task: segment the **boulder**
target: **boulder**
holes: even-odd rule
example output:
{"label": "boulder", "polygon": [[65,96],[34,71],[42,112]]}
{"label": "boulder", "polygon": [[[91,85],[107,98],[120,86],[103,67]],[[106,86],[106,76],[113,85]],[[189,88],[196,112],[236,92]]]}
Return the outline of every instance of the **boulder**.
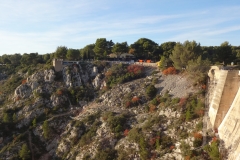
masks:
{"label": "boulder", "polygon": [[97,74],[97,75],[93,81],[92,84],[94,87],[95,88],[99,88],[101,85],[102,79],[101,78],[101,74]]}
{"label": "boulder", "polygon": [[96,66],[94,66],[92,70],[91,76],[94,77],[98,74],[98,70]]}
{"label": "boulder", "polygon": [[51,70],[45,70],[44,73],[44,81],[47,82],[53,82],[55,77],[55,73],[54,70],[50,69]]}
{"label": "boulder", "polygon": [[58,106],[62,104],[63,104],[68,100],[66,96],[62,95],[64,96],[59,96],[54,94],[50,97],[51,103],[52,101],[52,106]]}
{"label": "boulder", "polygon": [[29,98],[32,93],[32,90],[30,86],[26,84],[22,84],[16,88],[14,94],[14,99],[19,98]]}

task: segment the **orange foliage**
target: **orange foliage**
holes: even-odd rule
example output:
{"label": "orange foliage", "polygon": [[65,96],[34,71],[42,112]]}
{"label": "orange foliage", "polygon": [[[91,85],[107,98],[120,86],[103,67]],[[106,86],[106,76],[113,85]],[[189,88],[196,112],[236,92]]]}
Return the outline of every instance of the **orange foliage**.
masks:
{"label": "orange foliage", "polygon": [[196,109],[196,114],[198,114],[198,116],[203,116],[204,114],[204,110],[202,109],[198,109],[197,111]]}
{"label": "orange foliage", "polygon": [[185,160],[190,160],[191,157],[188,155],[189,156],[185,156]]}
{"label": "orange foliage", "polygon": [[107,116],[103,116],[102,118],[105,122],[108,118]]}
{"label": "orange foliage", "polygon": [[128,108],[131,107],[131,101],[127,101],[126,104],[127,109]]}
{"label": "orange foliage", "polygon": [[135,95],[132,99],[133,104],[134,103],[138,103],[140,99],[136,96]]}
{"label": "orange foliage", "polygon": [[218,141],[218,138],[217,137],[213,137],[212,140],[212,142],[214,142]]}
{"label": "orange foliage", "polygon": [[171,147],[170,145],[170,150],[172,150],[176,147],[172,145]]}
{"label": "orange foliage", "polygon": [[106,86],[102,87],[103,92],[104,91],[107,91],[109,88]]}
{"label": "orange foliage", "polygon": [[197,139],[202,139],[202,134],[200,133],[194,132],[196,133],[193,133],[194,138]]}
{"label": "orange foliage", "polygon": [[141,73],[143,71],[144,67],[143,66],[135,65],[129,65],[127,68],[128,72],[131,73],[136,74],[134,75]]}
{"label": "orange foliage", "polygon": [[162,71],[164,72],[161,72],[165,75],[172,74],[176,74],[177,72],[175,68],[174,67],[170,67],[168,68]]}
{"label": "orange foliage", "polygon": [[28,81],[25,79],[23,81],[22,79],[22,84],[24,84]]}
{"label": "orange foliage", "polygon": [[111,71],[107,71],[105,74],[106,77],[110,77],[112,74],[112,72]]}
{"label": "orange foliage", "polygon": [[18,96],[16,99],[16,101],[20,100],[21,98]]}
{"label": "orange foliage", "polygon": [[154,144],[155,146],[156,140],[159,140],[160,138],[160,136],[157,136],[155,137],[150,138],[149,143],[149,145],[153,146]]}
{"label": "orange foliage", "polygon": [[57,90],[56,94],[57,92],[57,95],[62,95],[63,93],[63,91],[61,90]]}
{"label": "orange foliage", "polygon": [[131,50],[130,48],[128,53],[130,54],[134,54],[135,53],[135,49],[131,48]]}
{"label": "orange foliage", "polygon": [[156,137],[152,137],[154,138],[150,138],[149,143],[151,146],[155,145],[156,141]]}
{"label": "orange foliage", "polygon": [[181,107],[186,104],[187,98],[181,98],[179,102],[179,104]]}
{"label": "orange foliage", "polygon": [[124,134],[124,136],[127,136],[129,132],[129,130],[127,129],[125,129]]}
{"label": "orange foliage", "polygon": [[149,112],[154,112],[156,110],[156,106],[152,104],[149,104]]}
{"label": "orange foliage", "polygon": [[150,160],[155,160],[156,158],[156,153],[152,153],[151,158]]}
{"label": "orange foliage", "polygon": [[202,86],[203,91],[204,90],[206,89],[206,85],[204,83]]}

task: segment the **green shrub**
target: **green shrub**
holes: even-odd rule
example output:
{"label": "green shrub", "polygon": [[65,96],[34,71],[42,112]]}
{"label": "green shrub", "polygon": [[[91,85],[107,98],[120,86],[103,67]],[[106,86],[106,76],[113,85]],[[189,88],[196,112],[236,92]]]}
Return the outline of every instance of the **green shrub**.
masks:
{"label": "green shrub", "polygon": [[178,104],[180,100],[180,98],[173,98],[171,103],[174,104]]}
{"label": "green shrub", "polygon": [[155,98],[155,96],[157,92],[157,90],[154,85],[150,84],[152,85],[149,85],[146,89],[146,93],[148,97],[152,99],[154,96]]}
{"label": "green shrub", "polygon": [[22,145],[20,152],[19,150],[19,157],[23,159],[24,160],[26,160],[30,158],[30,151],[25,143]]}
{"label": "green shrub", "polygon": [[151,100],[151,104],[156,105],[160,104],[159,103],[157,99],[158,98],[153,98],[155,99]]}
{"label": "green shrub", "polygon": [[201,120],[197,125],[196,123],[196,127],[197,131],[198,131],[202,130],[203,126],[203,122]]}
{"label": "green shrub", "polygon": [[129,140],[134,142],[138,142],[141,136],[142,136],[141,129],[137,128],[135,128],[131,129],[128,133],[128,136]]}
{"label": "green shrub", "polygon": [[42,127],[43,129],[43,134],[45,139],[48,139],[50,134],[50,129],[48,123],[48,122],[49,121],[45,120]]}
{"label": "green shrub", "polygon": [[215,141],[210,144],[212,145],[208,145],[204,146],[204,150],[206,151],[212,160],[220,160],[220,155],[218,145],[218,143],[219,142]]}
{"label": "green shrub", "polygon": [[103,149],[99,149],[97,153],[96,154],[95,159],[102,160],[112,160],[116,158],[117,152],[117,151],[111,148],[105,148]]}
{"label": "green shrub", "polygon": [[196,147],[200,147],[202,144],[202,139],[195,138],[193,142],[193,146]]}
{"label": "green shrub", "polygon": [[190,145],[188,144],[184,141],[182,141],[180,146],[181,152],[183,156],[190,156],[190,158],[193,152],[191,149]]}

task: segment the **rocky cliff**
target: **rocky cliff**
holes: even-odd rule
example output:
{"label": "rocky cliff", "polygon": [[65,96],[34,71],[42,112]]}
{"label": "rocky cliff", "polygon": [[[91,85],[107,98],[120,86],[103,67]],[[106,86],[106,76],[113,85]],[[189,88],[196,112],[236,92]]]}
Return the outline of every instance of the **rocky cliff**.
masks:
{"label": "rocky cliff", "polygon": [[[183,159],[188,156],[200,159],[204,159],[202,147],[202,118],[204,106],[203,101],[202,89],[200,85],[194,85],[187,74],[168,75],[164,75],[154,67],[143,67],[124,65],[116,66],[99,63],[93,64],[66,65],[62,71],[57,73],[50,69],[37,71],[23,79],[20,85],[16,87],[10,98],[1,104],[2,120],[0,124],[0,159],[19,159],[19,153],[22,149],[23,144],[26,144],[29,150],[28,155],[35,159],[137,159]],[[136,72],[132,68],[137,69],[141,69],[142,73]],[[116,71],[119,66],[123,70]]]}

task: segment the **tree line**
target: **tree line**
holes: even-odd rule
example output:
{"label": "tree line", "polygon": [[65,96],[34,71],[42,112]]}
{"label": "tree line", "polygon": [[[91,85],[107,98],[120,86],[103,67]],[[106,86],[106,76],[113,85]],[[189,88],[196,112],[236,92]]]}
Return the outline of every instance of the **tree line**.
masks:
{"label": "tree line", "polygon": [[[53,58],[58,58],[70,60],[89,59],[93,59],[97,60],[106,59],[109,54],[114,53],[117,55],[124,53],[129,53],[134,55],[138,59],[150,59],[155,61],[159,61],[161,59],[165,63],[161,65],[165,65],[173,62],[177,69],[182,68],[186,68],[189,62],[193,64],[197,61],[204,60],[209,60],[213,64],[228,64],[232,62],[236,63],[240,62],[240,46],[233,46],[227,42],[223,42],[220,46],[202,46],[195,41],[185,41],[184,43],[176,42],[166,42],[158,45],[157,43],[149,39],[145,38],[141,38],[129,46],[127,42],[115,43],[111,40],[107,40],[106,38],[98,38],[94,44],[90,44],[80,49],[76,49],[68,48],[65,46],[58,46],[53,53],[48,53],[41,55],[37,53],[26,53],[22,54],[22,55],[18,53],[10,55],[6,54],[0,56],[0,63],[5,64],[20,65],[25,65],[41,63],[51,63]],[[192,59],[192,63],[188,61]]]}

